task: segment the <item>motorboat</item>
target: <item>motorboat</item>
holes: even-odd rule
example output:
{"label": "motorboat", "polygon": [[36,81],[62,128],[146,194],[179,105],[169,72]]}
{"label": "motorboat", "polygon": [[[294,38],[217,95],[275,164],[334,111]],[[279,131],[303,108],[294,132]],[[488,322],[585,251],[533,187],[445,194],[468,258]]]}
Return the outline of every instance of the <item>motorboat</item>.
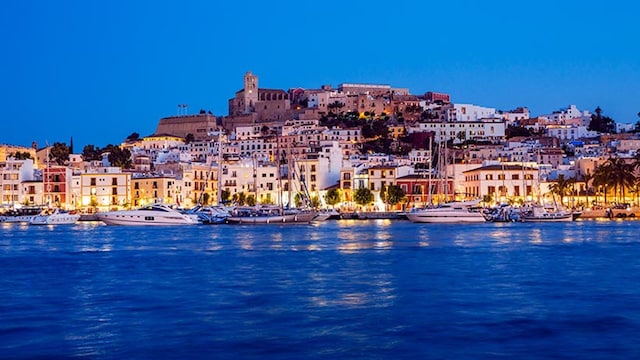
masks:
{"label": "motorboat", "polygon": [[295,209],[284,209],[278,206],[274,206],[262,205],[264,206],[252,207],[237,207],[231,212],[231,216],[226,219],[227,223],[236,224],[272,224],[295,223],[309,223],[316,217],[317,213],[313,210]]}
{"label": "motorboat", "polygon": [[42,212],[42,207],[24,207],[22,208],[10,210],[0,215],[0,223],[30,223],[33,218],[38,215]]}
{"label": "motorboat", "polygon": [[195,216],[198,221],[204,224],[220,224],[225,223],[227,218],[231,216],[229,212],[224,206],[203,206],[199,205],[182,213]]}
{"label": "motorboat", "polygon": [[458,202],[444,203],[432,208],[415,209],[406,213],[407,220],[417,223],[479,223],[486,222],[487,219],[478,206],[479,201],[467,201],[465,202]]}
{"label": "motorboat", "polygon": [[74,224],[80,219],[80,215],[75,213],[71,213],[57,208],[52,210],[47,209],[42,211],[39,215],[34,216],[29,223],[32,225],[49,225],[70,224]]}
{"label": "motorboat", "polygon": [[500,205],[502,206],[492,209],[485,211],[485,216],[489,222],[520,222],[524,221],[522,213],[519,208],[515,208],[509,205]]}
{"label": "motorboat", "polygon": [[96,217],[101,221],[108,225],[137,225],[141,226],[152,225],[156,226],[163,225],[194,225],[199,223],[198,218],[188,214],[184,214],[172,208],[165,204],[155,203],[138,208],[134,210],[127,210],[103,212],[96,213]]}
{"label": "motorboat", "polygon": [[335,209],[322,209],[317,212],[315,218],[312,220],[317,221],[324,221],[330,219],[336,218],[336,219],[340,217],[340,213]]}
{"label": "motorboat", "polygon": [[580,213],[554,207],[548,207],[538,204],[531,204],[521,208],[523,221],[528,222],[569,222],[574,220],[582,214]]}

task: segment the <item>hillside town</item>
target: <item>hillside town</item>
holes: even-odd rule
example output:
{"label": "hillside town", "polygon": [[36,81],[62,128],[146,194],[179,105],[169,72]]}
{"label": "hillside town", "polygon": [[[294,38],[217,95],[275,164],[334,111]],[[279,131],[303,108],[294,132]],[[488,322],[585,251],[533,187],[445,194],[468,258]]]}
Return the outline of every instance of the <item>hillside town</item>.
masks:
{"label": "hillside town", "polygon": [[178,104],[178,114],[159,119],[154,134],[142,136],[134,132],[121,143],[101,148],[88,144],[80,151],[73,148],[73,141],[45,146],[0,145],[0,213],[23,207],[49,207],[88,213],[135,208],[154,203],[163,203],[186,209],[201,204],[277,204],[287,207],[335,208],[344,212],[367,211],[407,211],[445,202],[479,199],[487,206],[533,202],[555,202],[574,209],[627,208],[638,204],[640,181],[637,176],[640,163],[638,124],[620,124],[607,117],[599,107],[592,112],[573,105],[533,118],[526,107],[507,110],[454,102],[450,95],[431,91],[418,95],[410,93],[409,89],[380,84],[341,84],[336,87],[273,89],[259,87],[257,75],[247,71],[243,78],[243,86],[228,100],[228,116],[217,116],[203,109],[190,114],[188,104]]}

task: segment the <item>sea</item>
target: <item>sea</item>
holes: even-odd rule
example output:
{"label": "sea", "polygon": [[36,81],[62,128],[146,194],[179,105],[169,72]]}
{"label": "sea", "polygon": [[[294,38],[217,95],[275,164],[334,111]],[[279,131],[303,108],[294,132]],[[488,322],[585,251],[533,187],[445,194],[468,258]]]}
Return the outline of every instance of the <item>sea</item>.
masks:
{"label": "sea", "polygon": [[640,220],[586,220],[564,223],[416,224],[403,220],[330,220],[325,222],[289,225],[215,225],[164,227],[118,227],[95,222],[50,226],[0,224],[0,359],[479,359],[640,359]]}

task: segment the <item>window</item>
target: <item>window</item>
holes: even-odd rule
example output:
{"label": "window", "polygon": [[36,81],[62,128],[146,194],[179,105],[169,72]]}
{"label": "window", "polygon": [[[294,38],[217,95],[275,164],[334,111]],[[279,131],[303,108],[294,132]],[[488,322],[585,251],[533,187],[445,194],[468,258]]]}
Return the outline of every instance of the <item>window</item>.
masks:
{"label": "window", "polygon": [[512,174],[512,180],[519,180],[519,174]]}
{"label": "window", "polygon": [[90,178],[90,185],[92,186],[96,186],[96,178]]}

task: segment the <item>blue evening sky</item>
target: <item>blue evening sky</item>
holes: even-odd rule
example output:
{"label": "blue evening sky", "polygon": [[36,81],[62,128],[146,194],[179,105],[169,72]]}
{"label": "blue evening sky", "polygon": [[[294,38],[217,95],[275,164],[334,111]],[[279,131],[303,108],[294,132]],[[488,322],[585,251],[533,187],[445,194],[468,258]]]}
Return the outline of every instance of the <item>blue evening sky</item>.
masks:
{"label": "blue evening sky", "polygon": [[0,143],[21,145],[74,141],[74,150],[79,153],[84,145],[118,144],[134,131],[146,136],[153,133],[160,118],[178,113],[177,104],[189,104],[189,114],[203,109],[226,116],[228,100],[242,87],[243,74],[249,70],[259,76],[259,87],[286,89],[293,87],[317,88],[323,84],[335,86],[342,82],[379,83],[406,88],[416,95],[430,91],[449,92],[453,101],[507,110],[526,105],[535,117],[573,104],[591,112],[597,106],[619,123],[636,123],[640,109],[640,29],[638,2],[630,1],[388,1],[169,1],[165,0],[53,1],[22,0],[5,2],[0,13],[1,52],[0,61]]}

